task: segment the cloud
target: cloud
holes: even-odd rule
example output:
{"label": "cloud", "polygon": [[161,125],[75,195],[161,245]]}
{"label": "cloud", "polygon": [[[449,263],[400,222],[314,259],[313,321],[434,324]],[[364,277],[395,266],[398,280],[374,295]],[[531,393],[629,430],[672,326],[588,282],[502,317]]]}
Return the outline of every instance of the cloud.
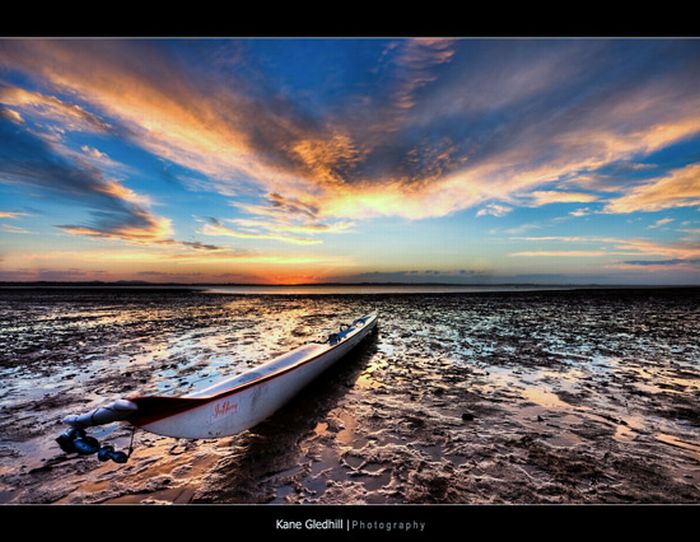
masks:
{"label": "cloud", "polygon": [[81,146],[82,151],[89,156],[96,159],[101,159],[108,158],[108,155],[93,147],[86,145]]}
{"label": "cloud", "polygon": [[131,140],[153,154],[211,177],[212,185],[225,187],[245,185],[247,177],[270,188],[296,185],[304,186],[304,165],[293,150],[294,142],[306,139],[320,139],[327,134],[322,130],[312,133],[316,122],[310,117],[298,118],[294,107],[269,94],[260,96],[252,92],[246,94],[240,91],[247,83],[241,79],[220,81],[215,73],[205,78],[195,77],[177,60],[153,42],[101,40],[92,41],[87,49],[80,40],[48,41],[38,40],[22,41],[0,43],[0,66],[23,70],[51,85],[64,95],[78,98],[120,125]]}
{"label": "cloud", "polygon": [[682,168],[674,170],[667,175],[635,187],[628,191],[625,195],[609,201],[602,211],[608,213],[629,213],[639,211],[652,212],[670,208],[696,206],[700,205],[700,164],[692,164]]}
{"label": "cloud", "polygon": [[659,260],[634,260],[622,262],[626,265],[631,266],[655,267],[659,266],[663,267],[676,266],[683,266],[696,265],[700,264],[700,258],[690,259],[680,259]]}
{"label": "cloud", "polygon": [[700,257],[700,243],[694,242],[680,242],[665,244],[660,243],[643,239],[639,239],[623,240],[621,239],[617,241],[616,247],[620,250],[633,251],[647,256],[656,255],[671,259],[681,259],[688,260]]}
{"label": "cloud", "polygon": [[130,212],[129,217],[108,215],[96,220],[94,226],[68,225],[57,225],[56,227],[72,235],[86,236],[107,239],[128,241],[134,243],[148,243],[159,242],[166,239],[172,233],[171,220],[160,217],[156,217],[145,211],[135,211]]}
{"label": "cloud", "polygon": [[321,184],[327,183],[332,184],[342,183],[345,177],[344,173],[354,168],[362,159],[365,151],[357,146],[347,134],[339,133],[335,133],[323,138],[303,139],[292,144],[293,151],[304,164],[313,177]]}
{"label": "cloud", "polygon": [[17,212],[0,212],[0,218],[16,218],[24,216],[27,216],[27,213]]}
{"label": "cloud", "polygon": [[[78,105],[66,103],[55,96],[45,95],[38,92],[32,92],[17,86],[0,86],[0,103],[19,109],[28,115],[36,115],[60,124],[62,129],[73,131],[100,132],[109,132],[112,128],[109,124],[94,114],[87,111]],[[21,123],[25,122],[19,114],[15,112],[15,120]]]}
{"label": "cloud", "polygon": [[436,76],[432,73],[432,68],[438,65],[449,62],[455,54],[453,47],[454,40],[445,39],[418,38],[405,41],[397,50],[394,60],[395,69],[394,76],[396,87],[393,92],[392,99],[392,105],[399,110],[409,110],[416,106],[416,93],[423,87],[436,80]]}
{"label": "cloud", "polygon": [[27,230],[23,228],[10,225],[9,225],[4,224],[0,225],[0,231],[7,233],[16,234],[27,234],[32,233]]}
{"label": "cloud", "polygon": [[151,214],[146,205],[148,200],[114,180],[106,179],[98,169],[63,156],[43,140],[22,128],[0,118],[0,139],[4,142],[0,149],[0,182],[19,185],[41,190],[43,196],[78,205],[91,211],[92,219],[89,223],[64,225],[58,227],[71,234],[146,242],[162,239],[169,235],[171,230],[170,220]]}
{"label": "cloud", "polygon": [[[537,224],[522,224],[522,225],[502,230],[505,234],[514,235],[521,234],[531,230],[538,229],[542,228],[542,226]],[[490,233],[497,233],[499,230],[495,230]]]}
{"label": "cloud", "polygon": [[476,214],[477,217],[489,215],[500,217],[504,216],[513,210],[512,208],[494,203],[495,204],[490,204],[478,211]]}
{"label": "cloud", "polygon": [[209,251],[207,252],[215,251],[228,250],[216,245],[202,243],[198,241],[193,242],[187,241],[175,241],[184,246],[192,248],[196,250]]}
{"label": "cloud", "polygon": [[299,244],[317,244],[322,241],[306,237],[301,237],[297,235],[329,234],[344,233],[350,231],[354,224],[350,221],[342,221],[324,222],[319,219],[319,208],[296,198],[289,198],[275,192],[267,194],[267,205],[231,202],[232,206],[253,216],[252,218],[225,219],[226,222],[236,225],[239,229],[234,231],[224,226],[223,222],[215,218],[209,217],[209,227],[201,230],[209,235],[213,234],[238,236],[244,238],[253,238],[270,239]]}
{"label": "cloud", "polygon": [[523,251],[511,253],[510,256],[517,257],[597,257],[610,255],[609,251],[601,250],[595,250],[585,251],[581,250],[561,251],[551,251],[542,250],[538,251]]}
{"label": "cloud", "polygon": [[[521,251],[509,254],[516,257],[569,257],[636,256],[640,259],[613,262],[604,266],[609,269],[622,270],[632,270],[661,271],[669,269],[690,269],[697,265],[700,255],[700,243],[690,240],[665,244],[645,239],[625,239],[614,237],[586,236],[542,236],[513,238],[521,241],[550,242],[560,242],[570,244],[584,244],[588,245],[594,243],[602,248],[591,250],[547,250]],[[639,258],[643,256],[648,257],[656,256],[662,258],[657,260]]]}
{"label": "cloud", "polygon": [[578,217],[587,216],[591,214],[591,209],[587,207],[583,207],[585,208],[580,208],[575,210],[568,213],[571,216]]}
{"label": "cloud", "polygon": [[689,234],[686,239],[692,239],[696,237],[700,236],[700,228],[683,228],[676,231]]}
{"label": "cloud", "polygon": [[[531,192],[536,203],[594,200],[592,195],[563,196],[577,180],[617,163],[629,163],[700,132],[700,97],[697,92],[697,45],[693,42],[653,43],[642,56],[634,45],[617,42],[482,42],[467,40],[408,40],[381,44],[376,88],[365,87],[367,100],[321,104],[311,112],[298,103],[298,94],[281,92],[249,49],[248,63],[210,71],[201,68],[210,60],[204,47],[197,48],[198,66],[187,65],[176,47],[156,41],[95,40],[87,48],[82,41],[9,40],[0,44],[0,67],[28,74],[50,90],[15,99],[28,110],[44,108],[47,114],[90,125],[86,112],[124,128],[133,143],[161,158],[201,174],[214,189],[227,195],[282,193],[311,207],[317,220],[396,216],[412,219],[438,217],[495,201],[526,205]],[[608,211],[617,212],[623,202],[612,200]],[[623,185],[621,201],[636,188]],[[655,63],[665,65],[663,72],[648,68]],[[625,77],[610,76],[624,68]]]}
{"label": "cloud", "polygon": [[6,108],[0,108],[0,116],[3,116],[8,119],[18,124],[25,124],[24,118],[22,117],[20,113],[12,109]]}
{"label": "cloud", "polygon": [[581,203],[597,201],[598,197],[592,194],[576,192],[544,191],[535,191],[528,195],[533,199],[530,205],[537,207],[554,203],[572,203],[581,202]]}
{"label": "cloud", "polygon": [[582,242],[580,243],[601,242],[612,243],[622,241],[621,239],[613,237],[591,236],[526,236],[524,237],[512,237],[513,240],[537,242],[547,241],[551,241],[571,243]]}
{"label": "cloud", "polygon": [[662,218],[647,227],[649,229],[656,229],[668,224],[674,221],[674,219],[670,218]]}
{"label": "cloud", "polygon": [[340,221],[333,223],[325,223],[313,222],[300,224],[286,223],[281,224],[277,223],[272,223],[261,220],[249,219],[227,219],[228,222],[247,229],[259,229],[277,233],[321,234],[340,233],[348,232],[352,227],[354,223],[347,221]]}
{"label": "cloud", "polygon": [[320,244],[322,241],[310,238],[285,235],[280,235],[272,233],[263,233],[247,231],[235,230],[219,223],[215,224],[210,223],[204,225],[200,228],[199,233],[210,236],[225,236],[243,239],[251,239],[274,240],[288,243],[306,245]]}

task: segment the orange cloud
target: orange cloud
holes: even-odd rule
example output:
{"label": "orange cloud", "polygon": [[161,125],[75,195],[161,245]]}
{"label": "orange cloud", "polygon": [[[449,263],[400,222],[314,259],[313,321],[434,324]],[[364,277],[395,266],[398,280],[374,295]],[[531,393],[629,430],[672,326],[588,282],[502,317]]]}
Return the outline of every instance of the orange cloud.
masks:
{"label": "orange cloud", "polygon": [[637,239],[639,240],[620,240],[615,247],[621,250],[632,251],[640,255],[655,256],[661,256],[673,259],[682,259],[686,260],[700,258],[700,243],[680,243],[662,244],[652,241]]}
{"label": "orange cloud", "polygon": [[97,187],[96,186],[96,191],[100,192],[124,201],[137,205],[147,206],[151,204],[151,200],[148,196],[134,192],[134,191],[114,180],[107,180]]}
{"label": "orange cloud", "polygon": [[686,207],[700,205],[700,164],[692,164],[683,168],[672,171],[669,175],[635,187],[628,191],[625,195],[609,201],[603,212],[612,213],[629,213],[637,211],[644,211],[651,212],[676,207]]}
{"label": "orange cloud", "polygon": [[341,183],[345,180],[343,173],[357,165],[360,161],[365,151],[358,149],[356,145],[348,135],[337,133],[328,138],[304,139],[293,143],[292,148],[294,152],[301,159],[315,179],[321,183]]}
{"label": "orange cloud", "polygon": [[15,218],[23,216],[27,216],[27,213],[17,212],[0,212],[0,218]]}
{"label": "orange cloud", "polygon": [[[536,205],[564,201],[595,201],[595,196],[565,191],[568,184],[602,166],[644,155],[700,132],[700,99],[693,95],[677,99],[669,82],[654,83],[624,95],[614,96],[574,112],[576,117],[558,116],[520,130],[502,147],[480,160],[462,160],[449,154],[449,169],[422,171],[422,178],[393,171],[371,174],[361,168],[385,142],[383,137],[394,132],[409,119],[404,113],[413,109],[422,91],[436,79],[433,69],[453,60],[455,45],[451,40],[412,40],[391,48],[395,66],[391,119],[377,118],[378,133],[371,124],[358,128],[359,121],[333,119],[321,124],[299,116],[289,104],[275,102],[275,108],[259,103],[232,84],[201,85],[178,72],[178,66],[151,47],[113,41],[92,43],[88,49],[79,42],[35,40],[12,45],[4,64],[39,75],[67,94],[77,96],[128,129],[130,136],[143,148],[167,160],[207,175],[218,191],[230,195],[251,187],[303,200],[318,209],[318,218],[358,219],[379,216],[398,216],[410,219],[438,217],[495,200],[512,204],[532,190]],[[83,119],[86,110],[63,107],[49,97],[14,91],[7,101],[32,106],[38,100],[44,107]],[[528,84],[547,79],[566,58],[557,56],[542,62],[542,68],[527,75]],[[519,96],[515,80],[506,103],[513,103]],[[626,205],[621,200],[610,203],[609,210],[618,209]],[[538,190],[555,182],[558,190]],[[432,112],[428,106],[421,114],[427,117]],[[141,70],[146,63],[151,71]]]}
{"label": "orange cloud", "polygon": [[79,235],[109,239],[120,240],[141,244],[146,243],[154,243],[168,239],[172,234],[172,224],[170,219],[154,216],[145,211],[137,211],[136,213],[140,218],[139,225],[113,225],[107,228],[102,228],[83,226],[64,225],[58,227],[64,231],[72,235]]}
{"label": "orange cloud", "polygon": [[25,120],[20,113],[12,109],[6,108],[0,108],[0,115],[4,116],[14,122],[18,124],[25,124]]}
{"label": "orange cloud", "polygon": [[604,265],[606,268],[620,270],[650,271],[662,271],[672,269],[696,269],[700,263],[700,242],[680,242],[664,244],[644,239],[623,239],[612,237],[556,236],[543,236],[541,237],[526,237],[512,238],[517,240],[542,242],[547,241],[562,242],[570,244],[589,244],[594,243],[607,245],[603,248],[594,250],[543,250],[514,252],[509,255],[516,257],[590,257],[613,256],[626,256],[638,258],[659,257],[664,259],[659,261],[643,259],[620,261]]}
{"label": "orange cloud", "polygon": [[[110,130],[111,126],[95,115],[74,104],[69,104],[54,96],[50,96],[17,87],[5,86],[0,86],[0,103],[17,108],[30,113],[34,113],[60,123],[63,129],[78,131],[103,132]],[[20,114],[13,111],[15,120],[19,122],[24,122]]]}

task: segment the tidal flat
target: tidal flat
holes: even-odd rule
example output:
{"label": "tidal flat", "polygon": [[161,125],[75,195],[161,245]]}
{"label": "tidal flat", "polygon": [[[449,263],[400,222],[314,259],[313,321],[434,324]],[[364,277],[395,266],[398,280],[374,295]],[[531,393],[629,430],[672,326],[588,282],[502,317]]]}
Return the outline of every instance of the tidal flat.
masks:
{"label": "tidal flat", "polygon": [[[0,289],[0,503],[700,503],[700,289],[656,289],[316,295],[234,295],[185,289]],[[249,369],[291,349],[335,331],[337,327],[375,309],[381,314],[378,331],[265,422],[239,435],[217,440],[178,440],[137,431],[133,454],[126,465],[63,454],[54,440],[64,428],[61,419],[133,393],[181,394]],[[120,450],[128,448],[131,429],[115,424],[93,429],[91,434]]]}

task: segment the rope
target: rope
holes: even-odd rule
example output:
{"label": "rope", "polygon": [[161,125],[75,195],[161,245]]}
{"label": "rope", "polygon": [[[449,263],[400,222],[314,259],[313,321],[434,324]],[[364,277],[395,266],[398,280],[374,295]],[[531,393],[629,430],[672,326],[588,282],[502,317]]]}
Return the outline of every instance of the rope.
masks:
{"label": "rope", "polygon": [[137,428],[136,426],[133,426],[132,429],[130,442],[128,451],[127,456],[127,458],[131,456],[133,451],[133,446],[135,433]]}

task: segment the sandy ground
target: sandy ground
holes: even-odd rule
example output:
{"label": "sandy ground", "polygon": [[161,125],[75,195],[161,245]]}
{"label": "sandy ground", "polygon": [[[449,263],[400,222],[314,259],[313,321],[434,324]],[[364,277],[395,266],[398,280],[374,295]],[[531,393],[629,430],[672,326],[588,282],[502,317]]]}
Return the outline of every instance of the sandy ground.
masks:
{"label": "sandy ground", "polygon": [[[0,292],[0,503],[473,503],[700,502],[700,295],[698,290],[346,296],[231,296],[182,291],[4,291]],[[53,440],[63,429],[59,419],[69,413],[82,412],[135,391],[175,392],[204,386],[224,375],[240,372],[328,332],[331,327],[375,309],[382,315],[379,332],[330,370],[268,421],[235,437],[209,441],[175,440],[137,431],[135,451],[126,466],[64,455]],[[92,434],[120,449],[128,448],[130,430],[117,424],[96,429]]]}

